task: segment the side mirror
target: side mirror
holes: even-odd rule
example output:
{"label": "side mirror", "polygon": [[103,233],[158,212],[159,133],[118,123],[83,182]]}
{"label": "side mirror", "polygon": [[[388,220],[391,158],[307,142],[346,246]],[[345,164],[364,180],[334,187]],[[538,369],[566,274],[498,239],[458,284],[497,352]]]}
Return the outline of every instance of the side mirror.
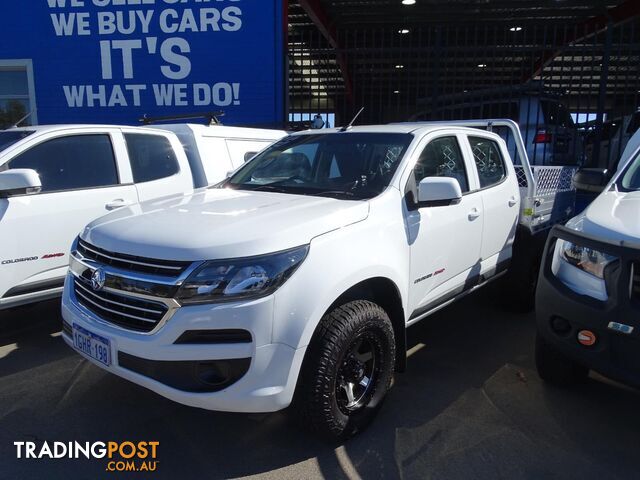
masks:
{"label": "side mirror", "polygon": [[226,177],[227,179],[231,177],[232,177],[235,171],[236,170],[230,170],[226,173]]}
{"label": "side mirror", "polygon": [[427,177],[422,179],[418,186],[418,207],[425,207],[445,206],[459,203],[462,198],[462,192],[458,180],[448,177]]}
{"label": "side mirror", "polygon": [[5,198],[18,195],[26,195],[40,193],[42,186],[40,178],[38,174],[35,170],[27,169],[13,169],[0,172],[0,198]]}
{"label": "side mirror", "polygon": [[576,189],[590,192],[599,193],[603,191],[609,180],[607,169],[591,168],[582,168],[576,172],[573,178],[573,183]]}
{"label": "side mirror", "polygon": [[244,156],[244,160],[245,164],[247,162],[257,155],[260,152],[246,152]]}

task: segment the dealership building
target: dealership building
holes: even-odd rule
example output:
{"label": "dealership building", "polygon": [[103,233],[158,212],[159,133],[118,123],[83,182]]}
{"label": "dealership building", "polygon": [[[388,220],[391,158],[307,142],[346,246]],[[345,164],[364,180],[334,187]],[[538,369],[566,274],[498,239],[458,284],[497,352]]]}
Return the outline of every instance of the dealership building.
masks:
{"label": "dealership building", "polygon": [[6,125],[28,115],[27,123],[103,123],[134,124],[143,116],[176,115],[225,110],[227,124],[282,124],[285,111],[285,77],[284,8],[282,2],[230,0],[177,2],[172,0],[36,0],[29,2],[15,2],[3,6],[0,23],[5,39],[0,49],[0,123]]}

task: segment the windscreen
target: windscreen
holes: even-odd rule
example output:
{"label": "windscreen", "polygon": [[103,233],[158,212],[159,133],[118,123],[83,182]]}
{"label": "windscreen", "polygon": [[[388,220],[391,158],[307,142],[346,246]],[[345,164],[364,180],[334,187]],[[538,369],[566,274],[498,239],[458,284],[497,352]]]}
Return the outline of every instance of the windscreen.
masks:
{"label": "windscreen", "polygon": [[295,135],[282,139],[254,158],[223,184],[222,186],[239,189],[269,191],[306,195],[321,195],[356,199],[373,197],[381,193],[389,184],[410,143],[413,139],[413,135],[400,133],[379,133],[335,132],[337,133]]}
{"label": "windscreen", "polygon": [[0,131],[0,151],[3,150],[34,133],[33,131],[27,131],[21,130],[19,131]]}

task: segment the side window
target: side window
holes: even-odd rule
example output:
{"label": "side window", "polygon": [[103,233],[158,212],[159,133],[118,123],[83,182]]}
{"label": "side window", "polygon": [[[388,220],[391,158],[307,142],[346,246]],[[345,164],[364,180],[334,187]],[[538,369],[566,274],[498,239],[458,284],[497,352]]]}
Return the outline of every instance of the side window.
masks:
{"label": "side window", "polygon": [[468,137],[476,166],[478,171],[480,183],[480,188],[486,188],[501,182],[506,176],[506,171],[504,161],[498,144],[492,140],[480,137]]}
{"label": "side window", "polygon": [[179,165],[173,149],[170,142],[166,137],[159,135],[142,134],[134,133],[135,134],[128,133],[124,135],[131,164],[134,182],[139,183],[147,182],[172,176],[179,172]]}
{"label": "side window", "polygon": [[640,114],[638,113],[634,113],[636,114],[633,114],[629,122],[626,133],[630,135],[633,135],[640,127]]}
{"label": "side window", "polygon": [[109,135],[104,134],[67,136],[49,140],[35,146],[19,155],[9,162],[9,169],[32,169],[38,172],[41,180],[43,193],[68,190],[83,189],[115,185],[119,183],[114,153]]}
{"label": "side window", "polygon": [[424,149],[414,169],[415,180],[417,186],[425,177],[449,177],[458,180],[463,193],[469,191],[468,179],[463,157],[456,136],[450,136],[448,137],[443,137],[432,140]]}

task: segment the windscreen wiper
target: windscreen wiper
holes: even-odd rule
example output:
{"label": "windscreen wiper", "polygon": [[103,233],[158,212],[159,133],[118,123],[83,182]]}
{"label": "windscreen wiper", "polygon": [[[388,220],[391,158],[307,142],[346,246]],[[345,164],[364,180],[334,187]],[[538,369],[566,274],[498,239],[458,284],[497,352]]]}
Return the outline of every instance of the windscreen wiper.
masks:
{"label": "windscreen wiper", "polygon": [[256,187],[252,187],[248,189],[250,190],[259,191],[266,191],[280,193],[292,193],[289,189],[272,185],[271,184],[267,184],[265,185],[261,185]]}
{"label": "windscreen wiper", "polygon": [[340,190],[325,190],[327,191],[323,191],[313,192],[308,195],[317,196],[345,196],[351,198],[357,197],[358,196],[354,193],[350,191]]}

